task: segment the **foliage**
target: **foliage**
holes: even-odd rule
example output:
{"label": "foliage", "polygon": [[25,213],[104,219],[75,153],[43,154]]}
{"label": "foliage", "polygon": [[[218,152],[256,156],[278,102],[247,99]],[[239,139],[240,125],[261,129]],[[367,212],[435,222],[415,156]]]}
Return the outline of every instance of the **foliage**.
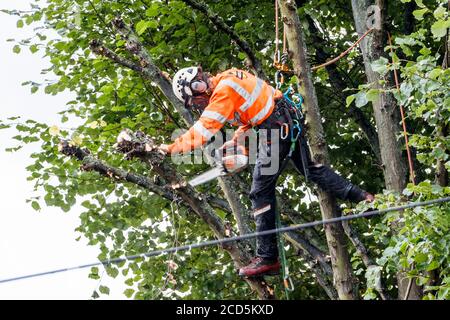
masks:
{"label": "foliage", "polygon": [[[450,221],[448,216],[450,206],[447,202],[437,205],[396,211],[387,213],[380,222],[368,230],[375,239],[378,245],[382,249],[376,262],[383,268],[386,278],[393,278],[398,270],[407,270],[409,276],[419,285],[424,286],[425,299],[448,299],[450,291],[449,282],[449,265],[450,239],[449,235]],[[450,188],[437,186],[428,181],[424,181],[415,186],[411,184],[406,188],[402,196],[387,193],[379,196],[375,205],[380,209],[401,205],[406,196],[411,203],[441,198],[450,194]],[[365,296],[375,297],[373,291],[368,291]]]}
{"label": "foliage", "polygon": [[[127,161],[112,151],[117,135],[124,128],[143,131],[159,142],[168,142],[173,131],[181,121],[171,105],[152,82],[136,72],[118,65],[107,58],[94,55],[88,45],[91,40],[98,39],[119,56],[138,64],[110,24],[118,13],[132,26],[157,66],[172,75],[178,68],[196,64],[213,73],[231,67],[245,68],[245,54],[203,14],[187,6],[184,1],[153,1],[149,0],[113,1],[48,0],[45,6],[37,0],[29,12],[7,11],[18,16],[17,27],[38,26],[35,38],[17,40],[12,50],[19,55],[25,49],[48,56],[52,65],[42,73],[55,79],[41,82],[24,81],[33,93],[43,89],[49,95],[71,90],[76,97],[61,114],[62,125],[46,124],[15,118],[0,121],[0,129],[14,126],[20,133],[13,138],[20,144],[7,149],[13,152],[26,143],[41,142],[41,151],[32,155],[33,163],[26,167],[39,195],[29,199],[34,210],[43,210],[44,205],[59,207],[67,213],[77,204],[83,208],[77,231],[100,249],[98,258],[102,260],[149,251],[169,246],[212,239],[211,231],[185,207],[150,193],[130,183],[118,183],[92,172],[79,171],[80,163],[59,153],[56,146],[60,138],[70,139],[73,144],[87,148],[110,165],[158,179],[155,173],[138,161]],[[374,70],[388,77],[393,68],[399,69],[402,82],[400,93],[389,88],[406,108],[413,132],[410,142],[417,152],[420,178],[432,180],[437,160],[445,161],[450,170],[448,155],[449,139],[437,133],[449,124],[449,71],[441,67],[445,46],[441,46],[450,20],[443,1],[417,1],[415,32],[406,36],[399,31],[403,21],[402,9],[408,1],[403,0],[388,7],[393,22],[394,64],[382,59],[373,65]],[[449,296],[448,251],[448,206],[417,209],[352,223],[381,268],[367,270],[352,247],[352,264],[365,298],[376,298],[375,288],[380,269],[389,291],[395,293],[394,274],[398,267],[414,267],[409,274],[427,289],[427,298],[445,299]],[[363,131],[347,107],[355,105],[373,125],[370,102],[378,98],[378,92],[366,83],[360,54],[356,50],[337,63],[334,69],[321,69],[313,74],[333,166],[340,173],[365,189],[381,193],[383,188],[382,170]],[[106,267],[107,274],[114,278],[120,273],[127,277],[125,295],[137,299],[247,299],[256,297],[246,284],[237,277],[230,257],[219,248],[213,247],[206,250],[194,250]],[[303,1],[299,13],[304,24],[311,64],[315,65],[340,54],[355,38],[350,1]],[[269,76],[273,74],[272,59],[275,45],[273,1],[205,1],[213,12],[250,44]],[[303,188],[304,179],[288,170],[280,179],[278,191],[286,206],[300,213],[283,216],[286,223],[320,219],[319,204],[314,201],[308,206],[309,192]],[[299,299],[324,299],[328,297],[318,284],[313,260],[298,257],[295,249],[290,245],[288,252],[290,267],[296,287],[293,297]],[[405,195],[416,201],[435,198],[448,194],[448,188],[439,188],[426,181],[416,187],[409,186]],[[320,227],[305,233],[320,250],[327,247]],[[381,207],[401,202],[400,196],[381,194],[376,204]],[[194,175],[205,166],[186,165],[178,169],[185,175]],[[216,184],[212,183],[200,190],[213,195],[223,196]],[[427,272],[439,270],[439,283],[426,284]],[[400,217],[403,224],[399,232],[392,235],[389,227],[392,221]],[[220,217],[236,227],[232,216],[217,209]],[[62,127],[74,118],[83,123],[75,128]],[[99,268],[92,268],[90,278],[99,279]],[[282,295],[281,283],[273,280],[277,294]],[[248,184],[250,175],[247,170],[240,176]],[[99,287],[100,294],[108,294],[108,287]],[[248,209],[248,199],[244,192],[243,203]]]}
{"label": "foliage", "polygon": [[[415,186],[411,184],[405,189],[402,196],[387,193],[379,197],[377,203],[379,208],[396,205],[405,200],[412,201],[424,201],[448,196],[450,189],[430,182],[438,172],[438,163],[442,161],[449,170],[449,139],[445,131],[449,124],[450,116],[450,71],[445,61],[446,49],[441,47],[442,41],[447,42],[446,36],[449,28],[447,1],[439,1],[434,4],[416,1],[418,9],[413,12],[419,28],[409,35],[400,35],[396,37],[392,46],[385,47],[387,52],[394,51],[391,55],[392,63],[383,57],[372,64],[373,70],[387,77],[394,70],[398,70],[401,83],[400,88],[385,90],[393,93],[398,103],[406,109],[409,123],[409,143],[416,155],[418,161],[415,165],[416,174],[422,182]],[[448,233],[450,208],[446,203],[438,206],[417,208],[388,214],[368,232],[375,237],[379,248],[385,247],[378,255],[377,263],[387,272],[387,278],[393,278],[397,271],[408,270],[408,275],[424,288],[424,299],[449,299],[448,272],[449,242]],[[360,107],[377,96],[369,83],[360,87],[361,91],[355,95],[356,105]],[[365,292],[366,298],[375,298],[376,294],[371,289]],[[365,103],[358,103],[358,99],[365,99]]]}

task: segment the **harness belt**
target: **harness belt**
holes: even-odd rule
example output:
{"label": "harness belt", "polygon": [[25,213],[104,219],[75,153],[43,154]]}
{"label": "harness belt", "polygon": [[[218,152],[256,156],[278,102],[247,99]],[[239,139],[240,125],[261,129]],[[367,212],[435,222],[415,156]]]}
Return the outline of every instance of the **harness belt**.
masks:
{"label": "harness belt", "polygon": [[[262,123],[256,127],[257,130],[262,129],[280,129],[281,131],[280,136],[282,140],[291,139],[291,148],[289,153],[283,161],[278,172],[274,177],[276,179],[282,172],[291,158],[297,142],[298,143],[304,176],[306,181],[308,181],[309,172],[307,166],[308,161],[306,153],[302,146],[302,139],[304,139],[302,125],[303,116],[299,110],[289,101],[284,96],[283,98],[276,100],[275,108],[270,116]],[[288,132],[283,132],[285,130]]]}

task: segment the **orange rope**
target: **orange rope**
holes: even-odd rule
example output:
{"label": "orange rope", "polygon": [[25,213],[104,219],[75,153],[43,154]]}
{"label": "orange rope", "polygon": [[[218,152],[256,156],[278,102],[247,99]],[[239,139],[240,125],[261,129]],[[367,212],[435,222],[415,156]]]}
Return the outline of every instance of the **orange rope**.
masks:
{"label": "orange rope", "polygon": [[336,62],[346,55],[347,54],[355,47],[370,33],[374,30],[374,28],[370,28],[372,29],[367,30],[354,44],[345,51],[343,52],[337,57],[323,64],[316,66],[312,67],[312,69],[310,70],[314,71],[323,67],[327,66]]}
{"label": "orange rope", "polygon": [[[410,173],[411,182],[415,185],[415,176],[413,166],[412,159],[409,147],[408,136],[406,126],[404,111],[403,105],[400,104],[400,114],[401,112],[403,130],[405,141],[407,154]],[[394,77],[397,90],[400,94],[400,88],[396,68],[394,68]],[[393,58],[394,59],[393,53],[394,54],[392,46],[391,37],[390,33],[388,33],[388,37],[390,48],[390,49],[392,56],[392,64],[394,64]]]}

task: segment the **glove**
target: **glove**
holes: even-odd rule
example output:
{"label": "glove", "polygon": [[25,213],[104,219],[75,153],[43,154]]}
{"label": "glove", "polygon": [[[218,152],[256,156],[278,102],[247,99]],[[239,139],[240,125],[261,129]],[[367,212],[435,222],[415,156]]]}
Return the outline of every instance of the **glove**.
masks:
{"label": "glove", "polygon": [[233,148],[237,143],[237,141],[235,140],[230,140],[226,142],[218,149],[220,150],[224,150]]}
{"label": "glove", "polygon": [[364,192],[364,195],[363,193],[365,200],[366,201],[370,203],[374,201],[375,200],[374,196],[370,193],[368,192]]}
{"label": "glove", "polygon": [[157,147],[158,151],[164,155],[166,155],[170,152],[169,151],[168,145],[164,144],[162,144]]}

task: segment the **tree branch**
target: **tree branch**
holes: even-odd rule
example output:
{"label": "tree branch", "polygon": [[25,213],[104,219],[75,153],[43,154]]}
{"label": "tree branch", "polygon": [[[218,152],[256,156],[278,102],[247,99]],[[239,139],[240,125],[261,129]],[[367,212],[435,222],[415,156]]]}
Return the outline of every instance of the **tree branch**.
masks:
{"label": "tree branch", "polygon": [[[377,266],[371,257],[370,257],[367,249],[359,238],[357,233],[350,225],[348,221],[342,221],[342,225],[347,236],[350,240],[354,246],[358,254],[361,258],[363,262],[367,269]],[[380,277],[380,282],[381,282],[379,286],[375,286],[375,288],[380,295],[383,300],[391,300],[390,296],[386,292],[386,290],[381,280],[381,275]]]}
{"label": "tree branch", "polygon": [[[341,108],[346,106],[346,95],[344,90],[348,87],[347,83],[342,78],[341,73],[335,65],[327,65],[325,68],[329,76],[330,82],[334,88],[334,92],[339,96],[341,110],[348,113],[359,126],[366,137],[372,150],[378,161],[381,165],[381,155],[378,135],[375,128],[367,118],[361,109],[353,105],[350,106],[348,110],[345,108]],[[308,16],[307,19],[309,27],[313,39],[312,44],[316,51],[316,55],[318,63],[324,63],[331,58],[331,55],[325,51],[322,45],[325,41],[320,35],[320,31],[316,27],[312,18]]]}
{"label": "tree branch", "polygon": [[110,59],[116,63],[120,65],[135,71],[139,73],[145,73],[142,67],[140,66],[136,63],[132,61],[126,59],[118,55],[110,49],[103,45],[101,41],[97,39],[95,39],[90,41],[90,48],[95,54],[106,57]]}
{"label": "tree branch", "polygon": [[314,262],[318,262],[321,267],[323,272],[327,275],[332,277],[333,275],[332,269],[330,263],[330,259],[326,255],[326,254],[319,249],[313,245],[307,240],[295,232],[287,232],[283,234],[287,240],[293,244],[296,248],[305,251],[309,255],[310,259],[314,261]]}
{"label": "tree branch", "polygon": [[[170,200],[179,199],[183,200],[183,204],[192,209],[201,219],[207,223],[214,233],[216,237],[220,239],[226,237],[225,227],[220,219],[205,199],[192,188],[185,183],[172,166],[166,163],[156,151],[150,152],[145,151],[145,146],[138,142],[118,143],[119,151],[126,153],[128,158],[135,157],[142,157],[151,164],[156,173],[160,175],[162,179],[171,184],[171,188],[167,190],[167,187],[160,187],[150,181],[148,178],[116,168],[110,166],[92,156],[89,151],[75,146],[71,146],[67,141],[62,141],[58,147],[59,151],[68,156],[74,157],[83,162],[81,169],[86,170],[96,171],[105,176],[118,181],[126,181],[136,184],[160,195],[165,198]],[[222,245],[222,248],[228,252],[233,260],[236,267],[239,268],[245,265],[249,262],[250,258],[249,254],[236,243]],[[272,290],[263,279],[254,278],[256,279],[245,279],[251,288],[256,291],[259,297],[263,299],[270,299],[274,298]]]}
{"label": "tree branch", "polygon": [[317,281],[319,284],[324,290],[330,299],[334,300],[338,300],[339,298],[338,294],[332,283],[327,275],[323,273],[323,269],[319,266],[315,262],[311,260],[307,253],[301,250],[300,249],[298,253],[304,260],[308,261],[313,273],[315,274]]}

